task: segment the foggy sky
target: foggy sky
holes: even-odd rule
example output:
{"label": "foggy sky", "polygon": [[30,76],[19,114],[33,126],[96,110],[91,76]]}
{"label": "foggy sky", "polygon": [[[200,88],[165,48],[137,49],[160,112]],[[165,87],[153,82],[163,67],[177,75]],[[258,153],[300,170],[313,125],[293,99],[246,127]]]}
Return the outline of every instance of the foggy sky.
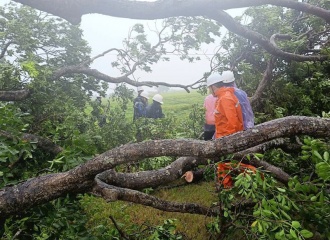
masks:
{"label": "foggy sky", "polygon": [[[149,25],[150,27],[154,26],[155,21],[146,21],[111,17],[98,14],[91,14],[82,16],[81,28],[83,31],[83,37],[88,43],[92,49],[92,57],[93,57],[111,48],[122,48],[122,42],[124,38],[127,38],[130,28],[136,23],[142,23],[146,26]],[[171,58],[170,62],[160,62],[151,66],[152,68],[152,73],[147,73],[139,71],[135,72],[133,76],[129,76],[132,80],[141,81],[158,81],[170,83],[187,84],[193,83],[202,77],[204,73],[210,71],[209,60],[210,56],[206,57],[200,54],[202,60],[195,63],[190,63],[186,60],[182,62],[177,56],[170,56]],[[92,65],[92,67],[107,75],[114,77],[120,76],[119,71],[111,67],[111,62],[114,58],[110,55],[105,55],[107,56],[97,59]],[[200,53],[205,52],[211,54],[215,52],[217,45],[204,45]],[[227,12],[234,16],[242,13],[243,9],[234,9]],[[5,4],[11,2],[8,0],[0,0],[1,7]],[[227,30],[222,29],[223,33]]]}

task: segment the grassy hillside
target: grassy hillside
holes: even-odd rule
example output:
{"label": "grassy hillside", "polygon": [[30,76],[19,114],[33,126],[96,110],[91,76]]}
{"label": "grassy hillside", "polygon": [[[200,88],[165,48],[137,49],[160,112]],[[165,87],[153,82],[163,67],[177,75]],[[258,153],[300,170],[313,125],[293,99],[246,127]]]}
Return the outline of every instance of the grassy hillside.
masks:
{"label": "grassy hillside", "polygon": [[161,93],[164,98],[163,111],[165,114],[168,113],[181,114],[186,117],[189,113],[193,104],[199,104],[202,108],[205,96],[202,95],[196,91],[193,91],[189,93],[183,90],[184,91],[177,91],[165,93]]}
{"label": "grassy hillside", "polygon": [[[195,104],[199,104],[202,108],[205,96],[202,95],[195,90],[194,90],[189,93],[183,90],[178,91],[172,91],[165,93],[160,93],[163,97],[163,103],[162,108],[165,116],[169,114],[179,115],[179,117],[187,117],[191,110],[191,106]],[[128,106],[126,115],[127,119],[133,119],[133,105],[131,102]],[[111,99],[111,108],[117,107],[117,103]],[[150,94],[150,97],[148,103],[151,104],[153,95],[154,94]],[[107,99],[103,99],[102,102],[105,105],[107,105]]]}
{"label": "grassy hillside", "polygon": [[[90,218],[89,225],[89,229],[95,229],[95,234],[97,235],[97,228],[101,225],[114,226],[108,216],[112,216],[122,228],[123,232],[131,231],[128,229],[134,229],[134,224],[143,228],[149,226],[158,226],[163,224],[165,219],[176,219],[175,224],[177,227],[177,231],[184,234],[184,239],[193,240],[191,239],[198,240],[211,239],[207,229],[216,219],[207,216],[169,212],[159,210],[141,205],[118,201],[112,203],[108,203],[103,199],[85,195],[83,198],[84,207],[87,214]],[[196,203],[206,206],[210,206],[217,201],[217,196],[215,192],[215,186],[213,182],[201,182],[203,183],[190,184],[165,190],[156,191],[152,194],[162,199],[175,202]],[[183,180],[178,180],[178,183],[183,183]]]}

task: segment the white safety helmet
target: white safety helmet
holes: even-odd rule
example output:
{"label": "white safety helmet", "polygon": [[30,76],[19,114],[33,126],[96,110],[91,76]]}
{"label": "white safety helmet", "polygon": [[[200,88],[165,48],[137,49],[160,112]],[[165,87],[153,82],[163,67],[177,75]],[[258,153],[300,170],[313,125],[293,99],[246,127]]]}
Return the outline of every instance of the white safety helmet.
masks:
{"label": "white safety helmet", "polygon": [[207,87],[208,87],[218,82],[229,83],[236,81],[234,75],[232,71],[224,71],[221,75],[218,73],[212,73],[207,79]]}
{"label": "white safety helmet", "polygon": [[138,86],[137,89],[138,92],[143,91],[145,90],[140,86]]}
{"label": "white safety helmet", "polygon": [[149,99],[148,93],[147,93],[143,91],[140,95],[140,96],[145,98],[148,99]]}
{"label": "white safety helmet", "polygon": [[152,99],[155,101],[161,103],[159,104],[163,104],[163,97],[159,94],[155,94]]}

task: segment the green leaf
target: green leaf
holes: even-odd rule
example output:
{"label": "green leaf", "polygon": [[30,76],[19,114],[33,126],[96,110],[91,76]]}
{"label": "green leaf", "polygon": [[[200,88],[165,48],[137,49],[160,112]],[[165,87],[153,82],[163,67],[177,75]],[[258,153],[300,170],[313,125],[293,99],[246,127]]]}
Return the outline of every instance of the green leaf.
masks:
{"label": "green leaf", "polygon": [[281,188],[277,188],[278,191],[285,193],[287,191],[285,189]]}
{"label": "green leaf", "polygon": [[322,178],[324,180],[328,180],[330,178],[329,174],[330,170],[330,165],[328,163],[324,162],[319,162],[321,163],[316,164],[316,172],[320,178]]}
{"label": "green leaf", "polygon": [[276,233],[275,236],[275,238],[280,240],[283,239],[284,234],[284,230],[280,230],[282,231]]}
{"label": "green leaf", "polygon": [[290,233],[293,238],[297,239],[297,237],[296,232],[292,229],[290,229]]}
{"label": "green leaf", "polygon": [[272,215],[271,211],[267,210],[262,210],[263,215],[267,217],[270,217]]}
{"label": "green leaf", "polygon": [[322,190],[320,194],[319,201],[322,203],[324,203],[324,194]]}
{"label": "green leaf", "polygon": [[286,219],[291,220],[291,218],[285,211],[281,210],[280,211],[281,213]]}
{"label": "green leaf", "polygon": [[261,224],[260,223],[260,222],[257,223],[258,227],[258,230],[261,234],[263,232],[263,228]]}
{"label": "green leaf", "polygon": [[305,229],[304,229],[300,231],[300,234],[305,238],[309,238],[313,237],[313,233]]}
{"label": "green leaf", "polygon": [[264,155],[260,153],[255,153],[253,154],[255,158],[256,157],[259,161],[261,157],[262,159]]}
{"label": "green leaf", "polygon": [[255,227],[258,222],[257,220],[255,221],[251,224],[251,227]]}
{"label": "green leaf", "polygon": [[300,211],[300,210],[297,205],[293,202],[291,202],[292,206],[298,211]]}
{"label": "green leaf", "polygon": [[329,152],[325,151],[323,155],[324,160],[327,161],[329,160]]}
{"label": "green leaf", "polygon": [[313,196],[309,199],[312,201],[316,201],[317,200],[317,196]]}
{"label": "green leaf", "polygon": [[304,155],[299,157],[301,158],[299,159],[306,160],[310,158],[310,155]]}
{"label": "green leaf", "polygon": [[301,148],[304,150],[310,150],[311,148],[311,147],[307,145],[303,145]]}
{"label": "green leaf", "polygon": [[313,155],[320,159],[321,160],[323,160],[322,156],[320,154],[317,150],[314,150],[313,153]]}
{"label": "green leaf", "polygon": [[291,223],[292,227],[296,228],[300,228],[301,225],[300,224],[298,221],[292,221],[292,225]]}
{"label": "green leaf", "polygon": [[267,190],[266,181],[263,181],[263,186],[262,184],[263,191],[266,191]]}
{"label": "green leaf", "polygon": [[306,145],[310,145],[311,144],[311,140],[308,138],[304,138],[304,140],[303,140]]}

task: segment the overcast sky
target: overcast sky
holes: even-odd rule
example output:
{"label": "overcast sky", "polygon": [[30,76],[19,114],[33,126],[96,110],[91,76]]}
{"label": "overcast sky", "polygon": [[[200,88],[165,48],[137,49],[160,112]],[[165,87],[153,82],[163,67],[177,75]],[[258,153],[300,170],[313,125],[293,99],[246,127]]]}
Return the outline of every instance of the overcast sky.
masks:
{"label": "overcast sky", "polygon": [[[146,21],[118,18],[94,14],[88,15],[82,17],[81,28],[83,29],[84,33],[83,37],[88,41],[92,48],[92,55],[94,56],[114,47],[118,48],[122,48],[122,42],[124,38],[127,38],[129,30],[135,23],[142,23],[146,26],[154,26],[155,21]],[[147,73],[139,71],[134,74],[135,80],[142,81],[158,81],[172,83],[188,84],[194,82],[203,76],[203,73],[209,70],[209,63],[204,56],[200,56],[203,60],[196,63],[188,63],[188,61],[181,61],[178,57],[172,56],[170,62],[159,62],[156,64],[152,65],[152,73]],[[112,68],[110,64],[111,56],[100,58],[95,61],[92,67],[112,76],[119,76],[119,72]],[[204,51],[210,50],[210,46],[203,47]],[[214,51],[214,45],[210,51],[212,52]]]}
{"label": "overcast sky", "polygon": [[[84,32],[84,37],[89,43],[92,48],[92,55],[95,56],[113,47],[122,48],[122,42],[124,38],[127,38],[129,30],[135,23],[142,23],[146,26],[154,26],[155,21],[145,21],[130,19],[118,18],[96,14],[83,15],[81,26]],[[204,73],[210,71],[210,64],[208,58],[201,55],[202,60],[195,63],[190,63],[187,61],[182,61],[177,57],[171,57],[171,61],[167,62],[160,62],[155,65],[152,65],[152,73],[137,72],[134,74],[135,80],[142,81],[158,81],[171,83],[188,84],[192,83],[200,79]],[[102,72],[112,76],[119,76],[119,72],[111,68],[111,56],[105,57],[95,61],[92,67],[96,68]],[[206,45],[202,47],[202,52],[214,53],[217,49],[217,45]],[[227,12],[233,16],[236,16],[242,13],[244,9],[234,9]],[[224,34],[227,29],[222,29]]]}
{"label": "overcast sky", "polygon": [[[142,23],[146,25],[153,26],[156,21],[145,21],[130,19],[118,18],[97,14],[89,14],[82,17],[81,27],[83,30],[83,38],[87,40],[92,49],[92,57],[101,53],[111,48],[122,48],[122,40],[127,37],[129,31],[132,26],[137,23]],[[210,71],[209,62],[206,57],[200,56],[204,60],[193,63],[188,63],[188,61],[182,61],[172,56],[170,62],[160,62],[152,66],[152,73],[137,72],[134,74],[135,80],[142,81],[158,81],[172,83],[187,84],[195,82],[203,76],[204,72]],[[111,67],[112,56],[108,55],[105,57],[99,58],[93,63],[92,67],[97,69],[101,72],[109,75],[115,77],[119,76],[119,72]],[[203,46],[203,52],[213,53],[216,47],[215,45],[211,46]],[[243,10],[239,9],[229,10],[229,13],[234,16],[242,13]],[[9,0],[0,0],[0,5],[3,5],[9,2]]]}

